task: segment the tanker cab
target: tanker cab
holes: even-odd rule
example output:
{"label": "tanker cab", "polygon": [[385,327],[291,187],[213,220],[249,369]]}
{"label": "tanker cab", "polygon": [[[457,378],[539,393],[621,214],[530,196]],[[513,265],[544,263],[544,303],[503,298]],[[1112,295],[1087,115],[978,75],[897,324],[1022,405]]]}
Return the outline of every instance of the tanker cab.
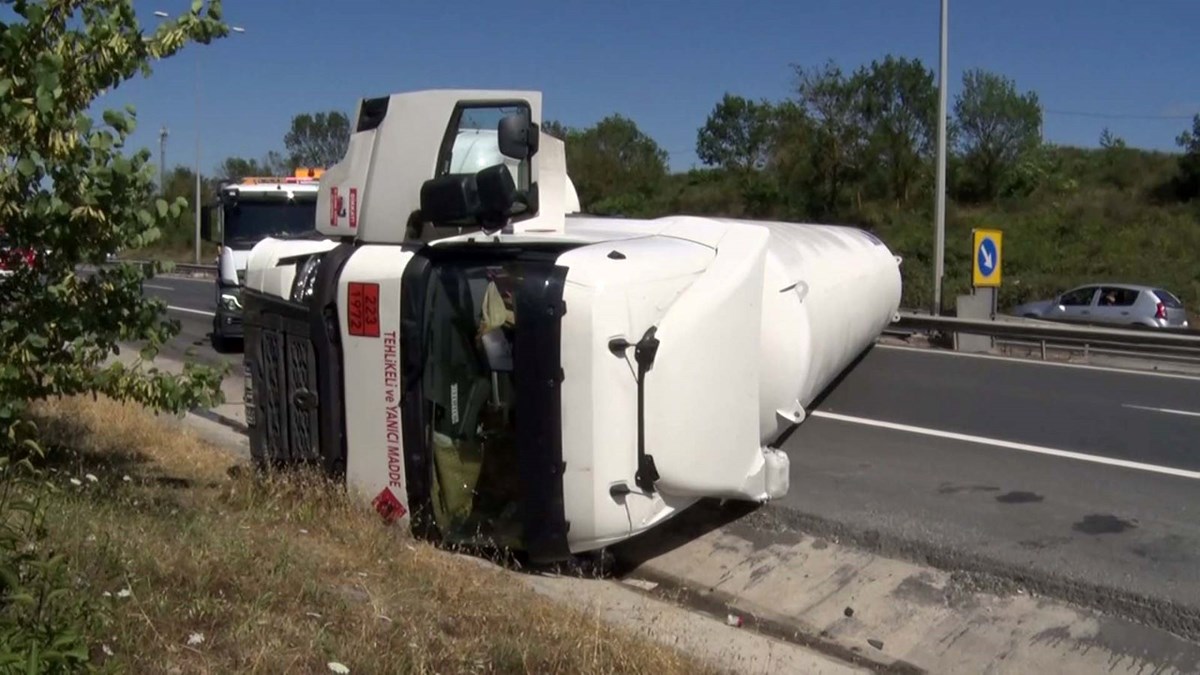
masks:
{"label": "tanker cab", "polygon": [[[376,228],[397,211],[383,203],[415,200],[414,219],[437,233],[479,232],[477,238],[386,246],[362,242],[344,264],[337,282],[343,365],[347,486],[371,503],[383,517],[452,545],[498,547],[523,551],[533,560],[558,560],[569,556],[562,490],[560,324],[566,269],[555,264],[562,252],[578,245],[553,237],[503,244],[494,235],[511,232],[515,223],[535,221],[563,200],[538,198],[538,100],[528,98],[450,100],[439,91],[424,101],[445,111],[445,133],[423,134],[400,123],[394,138],[384,121],[372,142],[353,143],[345,161],[327,172],[322,183],[322,201],[341,178],[363,180],[368,188],[358,197],[357,239],[385,239]],[[412,191],[404,181],[392,183],[383,179],[423,164],[405,156],[389,161],[379,155],[432,137],[441,142],[428,148],[437,170]],[[417,104],[408,94],[391,97],[385,114]],[[339,204],[325,200],[332,220]]]}

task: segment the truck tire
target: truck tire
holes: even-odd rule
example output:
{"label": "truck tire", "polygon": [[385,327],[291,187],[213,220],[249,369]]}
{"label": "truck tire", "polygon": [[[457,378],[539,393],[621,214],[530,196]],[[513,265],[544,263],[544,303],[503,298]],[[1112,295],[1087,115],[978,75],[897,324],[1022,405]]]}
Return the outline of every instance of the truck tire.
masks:
{"label": "truck tire", "polygon": [[222,354],[228,353],[231,348],[230,343],[230,339],[223,334],[219,326],[219,316],[214,318],[213,328],[211,334],[211,344],[215,352]]}

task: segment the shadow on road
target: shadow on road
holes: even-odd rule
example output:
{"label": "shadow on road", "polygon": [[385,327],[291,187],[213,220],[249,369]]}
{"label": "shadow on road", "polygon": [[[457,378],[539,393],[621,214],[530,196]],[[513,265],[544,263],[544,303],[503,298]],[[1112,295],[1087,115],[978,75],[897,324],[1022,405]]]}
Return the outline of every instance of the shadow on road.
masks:
{"label": "shadow on road", "polygon": [[614,559],[612,573],[619,577],[631,573],[646,562],[675,550],[709,533],[722,528],[758,510],[761,506],[752,502],[703,499],[668,521],[633,538],[613,546],[610,551]]}

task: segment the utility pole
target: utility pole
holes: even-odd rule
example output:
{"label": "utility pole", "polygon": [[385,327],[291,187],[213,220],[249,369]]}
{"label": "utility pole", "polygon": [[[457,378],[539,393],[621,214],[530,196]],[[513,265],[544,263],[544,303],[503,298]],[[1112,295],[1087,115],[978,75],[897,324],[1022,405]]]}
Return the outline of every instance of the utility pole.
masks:
{"label": "utility pole", "polygon": [[196,66],[195,89],[196,123],[196,147],[195,170],[195,212],[194,235],[194,263],[198,265],[201,263],[201,162],[200,99],[200,63],[199,54],[197,52],[195,62]]}
{"label": "utility pole", "polygon": [[160,138],[160,196],[165,197],[165,182],[166,178],[165,159],[166,140],[168,136],[168,131],[165,125],[161,127],[159,136]]}
{"label": "utility pole", "polygon": [[936,175],[935,242],[933,284],[933,298],[932,315],[940,316],[942,303],[942,285],[944,274],[946,166],[947,73],[948,29],[948,0],[941,0],[939,88]]}

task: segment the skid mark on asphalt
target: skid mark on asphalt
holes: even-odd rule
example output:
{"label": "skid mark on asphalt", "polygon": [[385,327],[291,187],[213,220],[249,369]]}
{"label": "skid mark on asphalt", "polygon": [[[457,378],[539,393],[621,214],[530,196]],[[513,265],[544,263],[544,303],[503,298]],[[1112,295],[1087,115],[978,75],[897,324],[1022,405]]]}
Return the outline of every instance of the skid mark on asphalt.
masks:
{"label": "skid mark on asphalt", "polygon": [[1007,449],[1130,469],[1196,480],[1200,480],[1200,472],[1171,467],[1131,461],[1029,444],[897,423],[845,415],[818,410],[810,414],[811,417],[817,417],[841,422],[935,437],[969,443]]}

